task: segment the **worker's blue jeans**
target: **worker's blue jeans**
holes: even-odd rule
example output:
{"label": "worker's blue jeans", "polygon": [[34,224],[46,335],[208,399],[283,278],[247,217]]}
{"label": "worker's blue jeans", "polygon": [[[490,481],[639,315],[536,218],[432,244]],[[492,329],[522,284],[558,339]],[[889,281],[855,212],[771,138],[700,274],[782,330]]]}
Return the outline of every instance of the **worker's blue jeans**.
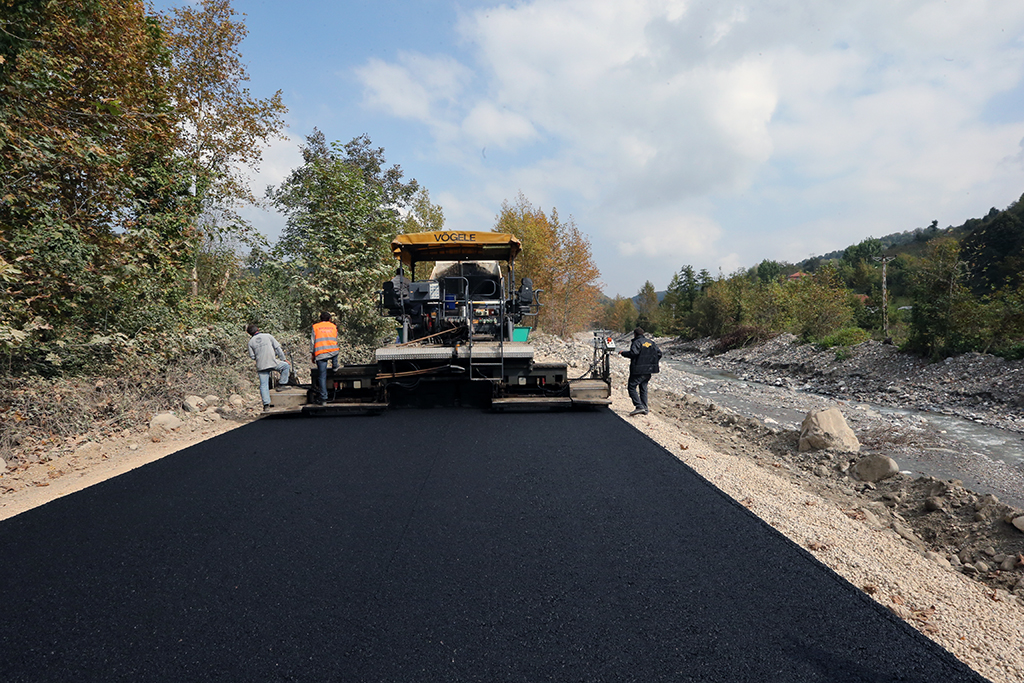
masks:
{"label": "worker's blue jeans", "polygon": [[260,387],[260,394],[264,405],[270,405],[271,401],[269,389],[271,374],[275,370],[280,373],[280,377],[279,384],[284,385],[288,383],[290,376],[291,368],[288,362],[282,361],[274,368],[258,371]]}
{"label": "worker's blue jeans", "polygon": [[329,363],[335,371],[338,369],[338,355],[333,355],[316,360],[319,378],[319,397],[322,402],[326,402],[327,398],[327,390],[326,383],[327,367]]}

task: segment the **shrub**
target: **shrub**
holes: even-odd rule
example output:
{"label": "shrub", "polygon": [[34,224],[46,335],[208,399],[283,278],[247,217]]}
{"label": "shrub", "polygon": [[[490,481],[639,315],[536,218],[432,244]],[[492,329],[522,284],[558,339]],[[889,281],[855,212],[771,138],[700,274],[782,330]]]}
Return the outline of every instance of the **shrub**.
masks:
{"label": "shrub", "polygon": [[870,339],[870,334],[866,331],[858,327],[848,327],[837,331],[818,340],[817,345],[823,349],[828,349],[834,347],[850,347],[864,342]]}
{"label": "shrub", "polygon": [[725,335],[718,340],[712,350],[712,355],[719,354],[737,348],[741,348],[762,343],[775,336],[766,329],[754,326],[740,326],[731,332]]}

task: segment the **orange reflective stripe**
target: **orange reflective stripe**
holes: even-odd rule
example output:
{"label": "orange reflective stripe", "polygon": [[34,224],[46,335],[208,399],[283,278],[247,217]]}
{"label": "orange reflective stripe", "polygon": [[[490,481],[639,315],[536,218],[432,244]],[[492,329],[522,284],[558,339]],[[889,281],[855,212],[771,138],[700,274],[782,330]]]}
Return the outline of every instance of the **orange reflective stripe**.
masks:
{"label": "orange reflective stripe", "polygon": [[314,355],[318,356],[326,354],[335,354],[339,352],[339,347],[336,326],[329,322],[320,322],[313,325],[314,339]]}

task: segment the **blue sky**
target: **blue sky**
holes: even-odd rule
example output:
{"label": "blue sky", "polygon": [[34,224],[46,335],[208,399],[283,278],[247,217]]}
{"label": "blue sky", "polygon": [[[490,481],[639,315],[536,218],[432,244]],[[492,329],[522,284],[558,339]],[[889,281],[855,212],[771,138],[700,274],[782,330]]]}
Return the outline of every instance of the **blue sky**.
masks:
{"label": "blue sky", "polygon": [[[859,0],[848,4],[827,0],[539,0],[505,3],[452,0],[343,2],[234,0],[250,32],[241,49],[256,97],[283,90],[290,139],[272,143],[253,182],[259,195],[299,164],[298,144],[315,127],[342,143],[364,133],[443,207],[448,228],[490,230],[503,200],[514,200],[520,190],[535,206],[569,217],[589,236],[607,295],[633,296],[648,279],[662,290],[682,265],[728,273],[767,258],[794,262],[863,240],[931,224],[954,225],[1010,204],[1024,193],[1024,3],[1019,0]],[[245,214],[273,241],[285,222],[279,214],[253,210]]]}

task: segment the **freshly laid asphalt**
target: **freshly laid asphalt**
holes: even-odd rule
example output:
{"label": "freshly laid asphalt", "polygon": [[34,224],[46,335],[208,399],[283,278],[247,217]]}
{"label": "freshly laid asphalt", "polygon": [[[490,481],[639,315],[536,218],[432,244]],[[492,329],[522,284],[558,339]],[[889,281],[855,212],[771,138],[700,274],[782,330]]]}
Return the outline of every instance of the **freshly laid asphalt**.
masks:
{"label": "freshly laid asphalt", "polygon": [[496,414],[466,409],[394,410],[378,417],[265,419],[0,523],[0,681],[510,681],[891,682],[950,683],[985,680],[696,475],[675,457],[609,412]]}

